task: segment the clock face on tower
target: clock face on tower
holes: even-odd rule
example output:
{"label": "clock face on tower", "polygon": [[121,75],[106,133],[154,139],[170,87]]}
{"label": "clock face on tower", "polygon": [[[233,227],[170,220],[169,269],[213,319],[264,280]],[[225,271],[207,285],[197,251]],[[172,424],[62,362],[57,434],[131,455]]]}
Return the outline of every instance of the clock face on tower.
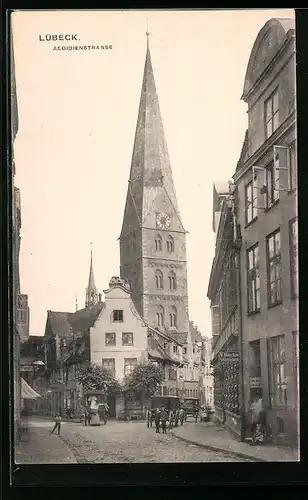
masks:
{"label": "clock face on tower", "polygon": [[156,214],[156,226],[160,229],[168,229],[170,226],[170,216],[166,213],[160,212]]}

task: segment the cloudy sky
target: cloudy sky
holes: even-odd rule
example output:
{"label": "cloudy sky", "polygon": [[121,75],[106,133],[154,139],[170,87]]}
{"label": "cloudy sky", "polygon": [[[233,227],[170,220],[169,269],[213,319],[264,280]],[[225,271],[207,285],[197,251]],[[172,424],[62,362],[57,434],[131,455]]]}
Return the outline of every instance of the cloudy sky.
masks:
{"label": "cloudy sky", "polygon": [[[240,100],[247,64],[253,44],[260,29],[271,17],[294,17],[293,10],[221,11],[40,11],[14,12],[13,17],[14,43],[19,114],[19,131],[15,142],[16,184],[21,190],[22,218],[20,268],[22,293],[28,294],[30,310],[30,335],[43,335],[47,310],[75,311],[77,294],[79,308],[83,307],[89,270],[90,246],[92,241],[96,284],[100,291],[107,289],[111,275],[119,275],[119,238],[126,195],[146,50],[146,18],[151,32],[150,43],[153,68],[182,220],[187,231],[187,251],[190,318],[198,325],[204,335],[210,335],[210,311],[206,293],[214,250],[214,239],[212,231],[212,184],[216,181],[227,181],[233,175],[240,152],[247,124],[246,105]],[[53,50],[55,46],[76,45],[112,45],[112,50]],[[39,41],[45,34],[77,34],[79,42]]]}

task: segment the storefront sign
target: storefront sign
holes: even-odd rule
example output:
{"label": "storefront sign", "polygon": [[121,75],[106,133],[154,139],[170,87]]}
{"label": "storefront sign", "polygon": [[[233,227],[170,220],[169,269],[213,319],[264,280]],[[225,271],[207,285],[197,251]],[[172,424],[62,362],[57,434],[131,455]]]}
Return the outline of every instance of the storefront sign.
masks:
{"label": "storefront sign", "polygon": [[34,371],[34,367],[31,365],[21,365],[20,370],[22,372],[32,372]]}
{"label": "storefront sign", "polygon": [[262,381],[261,377],[250,377],[250,388],[261,388],[262,382]]}
{"label": "storefront sign", "polygon": [[240,353],[238,352],[225,352],[227,353],[222,353],[222,359],[225,361],[239,361],[240,357]]}

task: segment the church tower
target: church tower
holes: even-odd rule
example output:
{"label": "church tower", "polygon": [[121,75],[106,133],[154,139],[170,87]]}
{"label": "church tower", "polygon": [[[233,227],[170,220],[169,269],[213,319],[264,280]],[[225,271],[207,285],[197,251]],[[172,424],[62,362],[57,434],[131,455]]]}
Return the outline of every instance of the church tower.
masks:
{"label": "church tower", "polygon": [[98,301],[98,293],[97,289],[95,285],[92,255],[92,249],[91,252],[90,267],[88,285],[86,289],[86,292],[85,307],[89,307],[95,305]]}
{"label": "church tower", "polygon": [[164,331],[188,332],[188,304],[186,250],[186,232],[183,226],[177,203],[176,194],[155,84],[149,46],[149,36],[147,32],[147,48],[142,87],[128,187],[126,202],[120,239],[120,268],[121,278],[127,279],[131,287],[133,300],[138,311],[147,323]]}

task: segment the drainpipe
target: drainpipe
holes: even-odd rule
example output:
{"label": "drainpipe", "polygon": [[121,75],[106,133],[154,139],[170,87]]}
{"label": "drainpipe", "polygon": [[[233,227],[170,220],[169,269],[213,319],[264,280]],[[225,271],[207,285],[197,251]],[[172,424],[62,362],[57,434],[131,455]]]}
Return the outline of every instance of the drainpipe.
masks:
{"label": "drainpipe", "polygon": [[234,233],[235,252],[236,262],[236,274],[237,290],[238,304],[239,326],[239,330],[238,334],[239,338],[240,349],[240,413],[241,433],[240,431],[241,442],[244,442],[245,438],[245,410],[244,373],[244,362],[243,339],[242,305],[241,286],[241,235],[237,235],[237,220],[235,211],[235,207],[234,196],[232,197],[232,210]]}

